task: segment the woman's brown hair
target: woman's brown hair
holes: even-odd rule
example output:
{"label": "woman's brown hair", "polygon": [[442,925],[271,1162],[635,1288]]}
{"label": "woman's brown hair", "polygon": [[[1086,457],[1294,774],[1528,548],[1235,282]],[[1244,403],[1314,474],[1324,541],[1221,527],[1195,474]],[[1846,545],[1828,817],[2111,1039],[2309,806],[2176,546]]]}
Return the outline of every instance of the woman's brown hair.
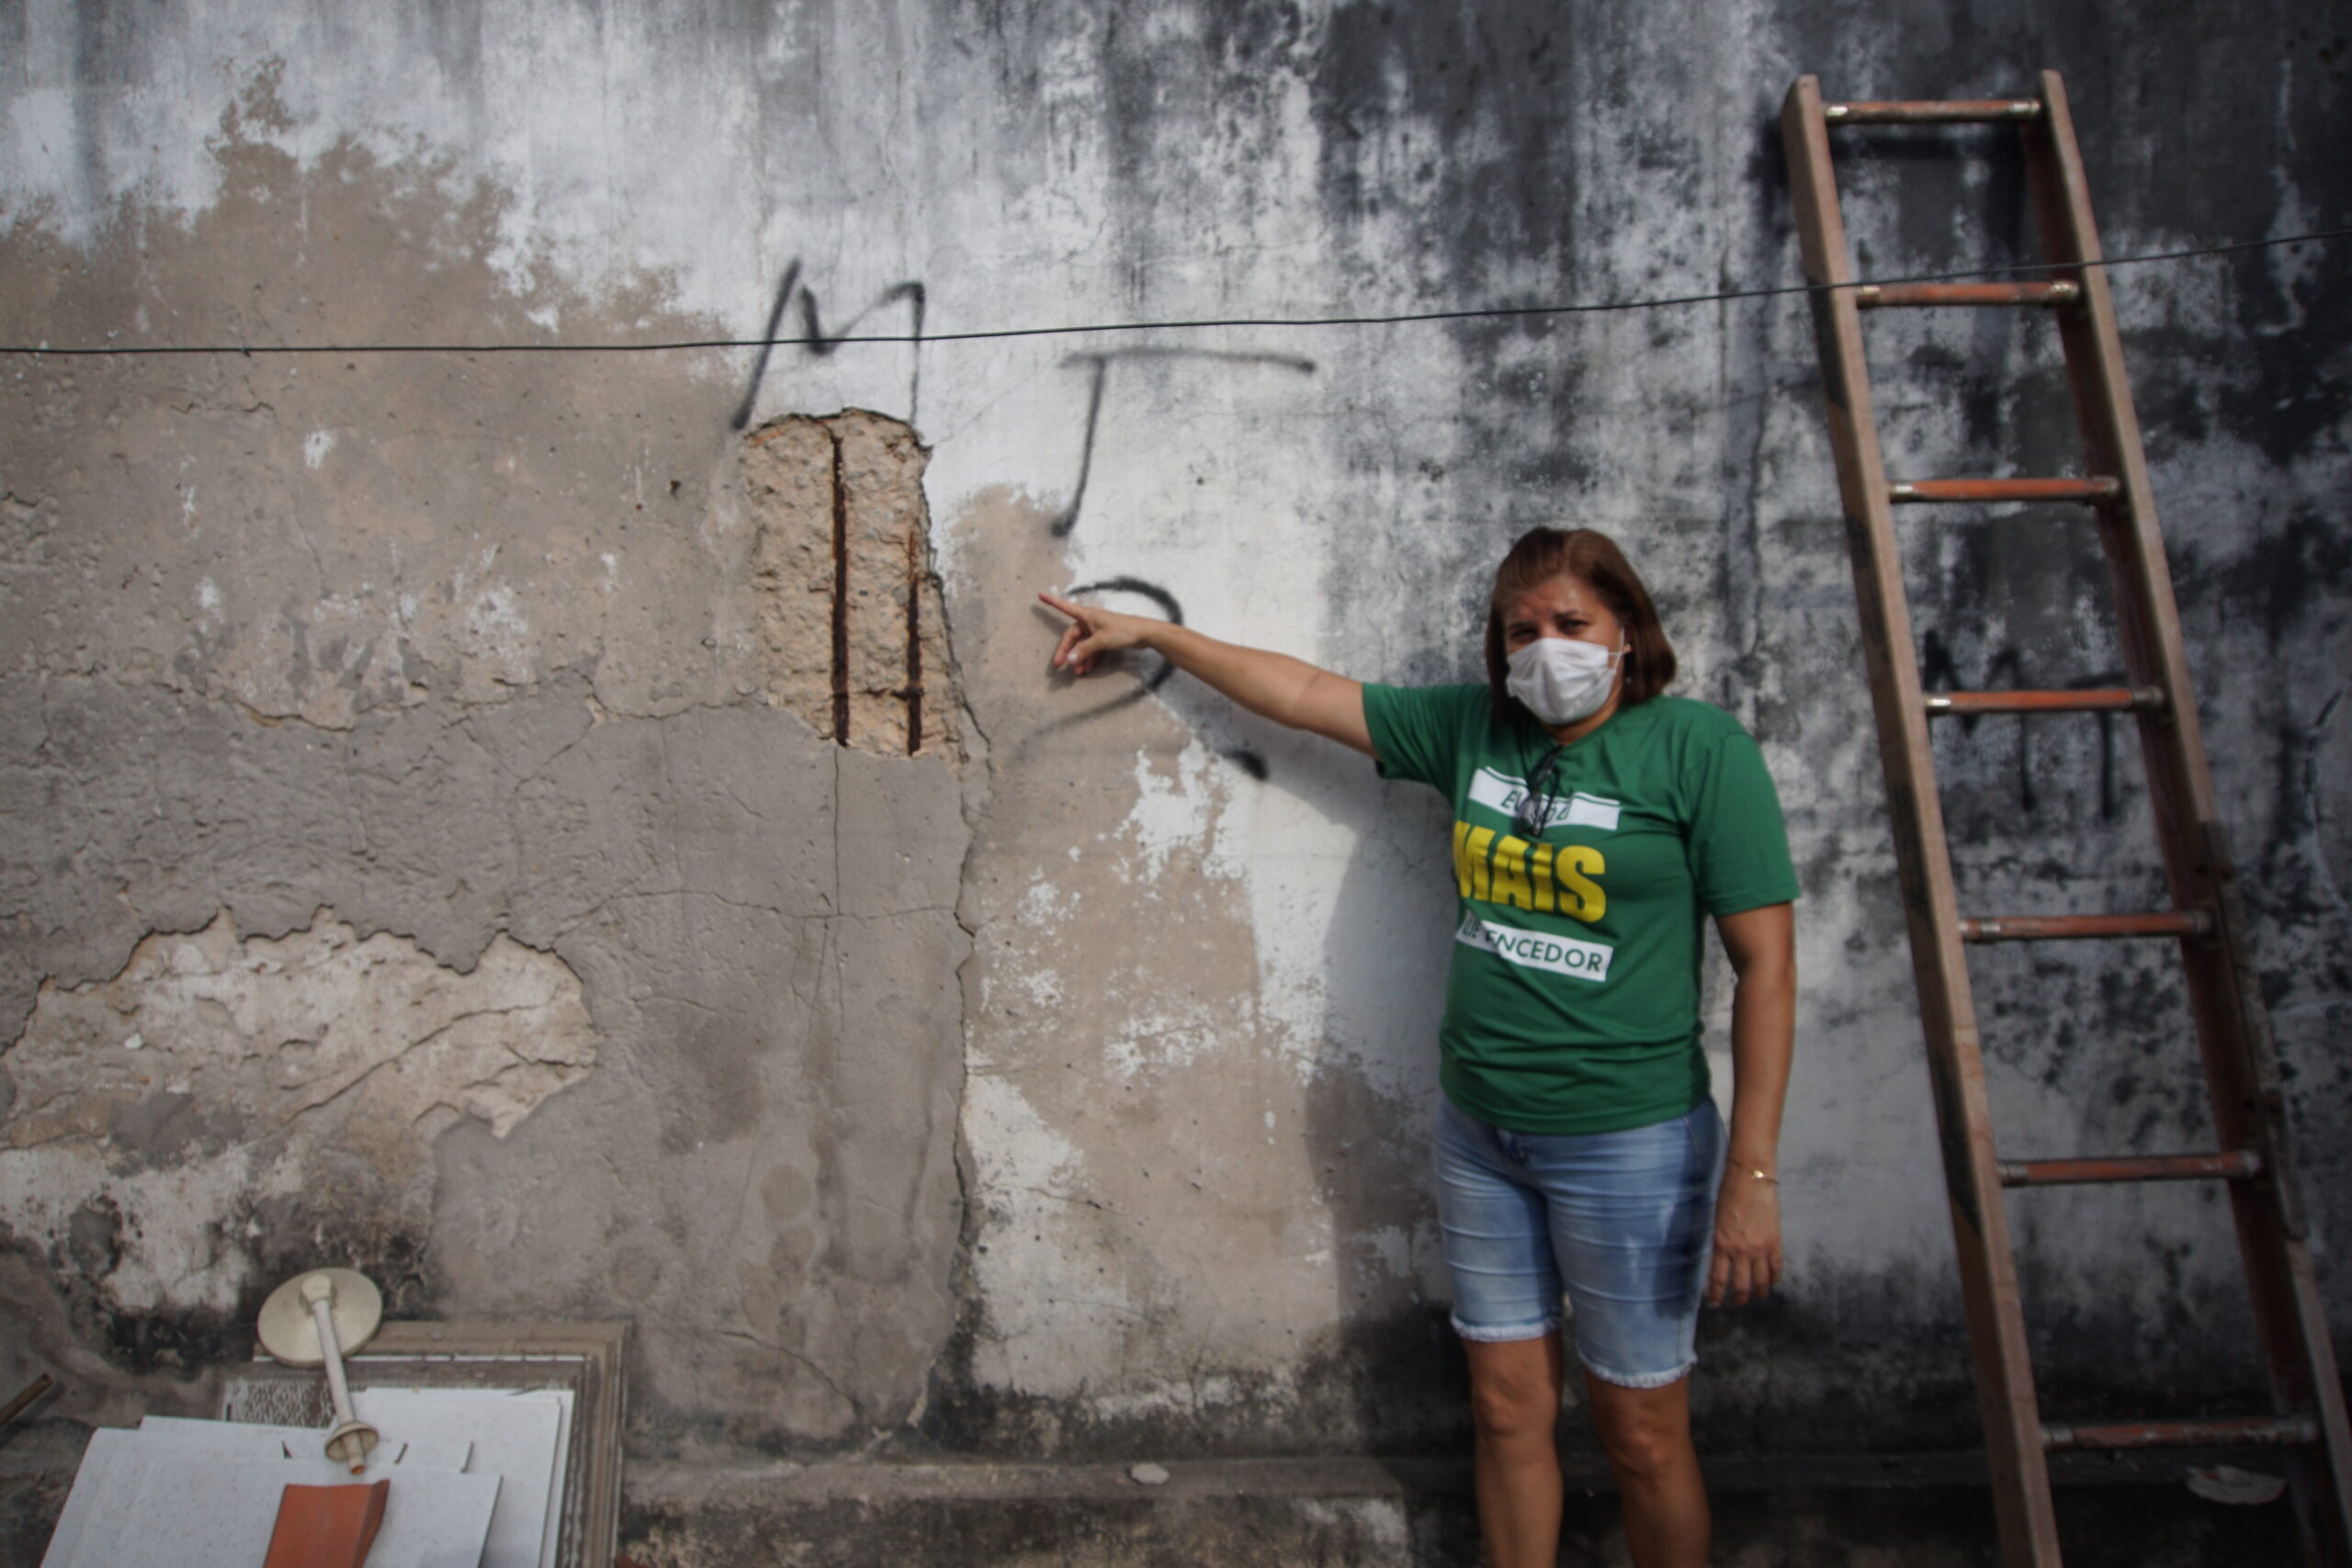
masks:
{"label": "woman's brown hair", "polygon": [[1625,629],[1626,651],[1622,667],[1621,708],[1633,706],[1660,694],[1676,678],[1677,660],[1645,585],[1615,542],[1600,531],[1539,526],[1520,536],[1497,569],[1485,634],[1486,660],[1496,716],[1506,719],[1532,716],[1507,691],[1509,656],[1504,642],[1503,608],[1507,602],[1562,574],[1573,575],[1594,589]]}

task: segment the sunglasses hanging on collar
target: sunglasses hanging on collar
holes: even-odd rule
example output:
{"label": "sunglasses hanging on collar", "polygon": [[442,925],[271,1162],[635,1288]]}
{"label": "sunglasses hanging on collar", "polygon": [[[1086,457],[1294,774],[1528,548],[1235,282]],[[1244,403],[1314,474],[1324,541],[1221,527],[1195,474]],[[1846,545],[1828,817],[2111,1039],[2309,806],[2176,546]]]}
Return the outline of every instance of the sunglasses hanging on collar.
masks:
{"label": "sunglasses hanging on collar", "polygon": [[1552,808],[1557,798],[1556,779],[1562,749],[1555,743],[1523,781],[1522,797],[1512,817],[1512,830],[1523,837],[1532,839],[1540,836],[1551,819]]}

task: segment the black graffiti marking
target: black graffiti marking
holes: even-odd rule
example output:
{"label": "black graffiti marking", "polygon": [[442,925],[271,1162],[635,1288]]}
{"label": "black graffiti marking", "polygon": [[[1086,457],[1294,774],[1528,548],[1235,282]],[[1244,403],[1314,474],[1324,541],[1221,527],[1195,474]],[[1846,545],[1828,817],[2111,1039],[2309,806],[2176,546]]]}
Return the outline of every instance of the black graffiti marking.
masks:
{"label": "black graffiti marking", "polygon": [[[787,340],[818,357],[830,357],[873,312],[902,303],[910,308],[911,353],[907,423],[915,425],[919,409],[920,374],[927,300],[925,287],[916,280],[897,283],[829,336],[823,330],[820,305],[815,293],[801,285],[802,262],[797,256],[786,265],[775,296],[745,395],[729,423],[738,432],[749,426],[774,348]],[[779,339],[778,332],[796,295],[799,301],[803,333],[797,340]]]}
{"label": "black graffiti marking", "polygon": [[1317,367],[1313,359],[1269,352],[1205,350],[1181,347],[1138,345],[1068,355],[1062,362],[1063,368],[1085,366],[1090,373],[1088,403],[1080,461],[1069,504],[1049,526],[1053,536],[1065,537],[1074,529],[1082,508],[1094,457],[1109,366],[1115,360],[1181,359],[1267,366],[1312,376]]}
{"label": "black graffiti marking", "polygon": [[[1981,680],[1973,684],[1963,682],[1954,656],[1938,630],[1930,629],[1922,636],[1921,682],[1926,691],[2029,689],[2022,652],[2012,645],[2000,648],[1986,660]],[[2102,820],[2116,821],[2121,811],[2112,712],[2095,714],[2100,731],[2100,813]],[[2021,808],[2029,814],[2039,809],[2031,750],[2032,721],[2038,715],[2016,715],[2019,722],[2018,784]],[[2063,690],[2085,690],[2110,687],[2128,682],[2125,671],[2105,671],[2067,682]],[[1957,716],[1963,734],[1973,734],[1984,715],[1970,714]]]}
{"label": "black graffiti marking", "polygon": [[730,428],[741,431],[748,427],[781,322],[797,286],[801,262],[796,257],[785,270],[762,336],[762,343],[743,400],[730,421]]}
{"label": "black graffiti marking", "polygon": [[[1126,592],[1148,599],[1159,607],[1168,622],[1180,626],[1185,625],[1182,610],[1174,595],[1160,586],[1138,578],[1121,576],[1076,586],[1069,591],[1069,598],[1091,592]],[[1097,715],[1140,700],[1146,694],[1159,690],[1174,673],[1174,666],[1162,659],[1156,669],[1143,678],[1138,688],[1091,711]]]}
{"label": "black graffiti marking", "polygon": [[[1066,537],[1075,527],[1084,499],[1091,474],[1106,378],[1107,359],[1102,356],[1092,356],[1092,361],[1086,422],[1079,471],[1069,504],[1050,525],[1050,533],[1057,537]],[[1066,359],[1064,363],[1066,368],[1072,361]]]}
{"label": "black graffiti marking", "polygon": [[[1310,376],[1317,369],[1317,362],[1306,357],[1267,351],[1228,351],[1159,345],[1131,345],[1069,355],[1061,362],[1064,368],[1085,367],[1089,375],[1087,410],[1078,472],[1069,505],[1047,525],[1053,537],[1066,537],[1074,530],[1083,508],[1096,453],[1110,366],[1115,361],[1190,360],[1239,366],[1269,367]],[[1088,721],[1136,703],[1156,691],[1173,674],[1173,666],[1163,661],[1131,691],[1099,705],[1045,727],[1039,734]],[[1125,592],[1146,597],[1159,606],[1172,624],[1184,624],[1180,604],[1164,588],[1137,578],[1122,576],[1072,589],[1072,594],[1092,592]],[[1267,760],[1248,746],[1222,749],[1218,754],[1261,783],[1271,776]]]}
{"label": "black graffiti marking", "polygon": [[[1163,660],[1147,675],[1140,677],[1136,688],[1080,713],[1052,721],[1032,734],[1035,738],[1086,723],[1141,701],[1162,685],[1175,673],[1175,666]],[[1185,625],[1182,605],[1173,594],[1160,585],[1132,576],[1120,576],[1075,586],[1069,591],[1068,597],[1095,592],[1125,592],[1146,598],[1158,606],[1170,624]],[[1219,750],[1219,755],[1261,783],[1269,779],[1271,771],[1266,760],[1250,747],[1239,746]]]}
{"label": "black graffiti marking", "polygon": [[923,284],[914,281],[902,281],[888,288],[878,299],[842,325],[841,330],[829,337],[823,331],[817,297],[804,286],[799,294],[804,334],[800,344],[820,357],[830,357],[873,312],[904,302],[909,307],[913,355],[910,376],[909,425],[916,423],[922,343],[928,298]]}

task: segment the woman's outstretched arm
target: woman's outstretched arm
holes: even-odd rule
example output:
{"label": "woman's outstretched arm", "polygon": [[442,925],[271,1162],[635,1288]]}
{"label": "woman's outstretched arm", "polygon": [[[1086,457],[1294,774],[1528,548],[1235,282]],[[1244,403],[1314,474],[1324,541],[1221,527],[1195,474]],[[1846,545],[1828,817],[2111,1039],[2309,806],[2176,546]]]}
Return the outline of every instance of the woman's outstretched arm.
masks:
{"label": "woman's outstretched arm", "polygon": [[1285,655],[1228,644],[1169,622],[1079,604],[1050,593],[1039,593],[1040,601],[1071,619],[1054,653],[1052,665],[1080,676],[1091,672],[1102,655],[1138,648],[1156,653],[1253,713],[1288,727],[1321,735],[1371,756],[1374,749],[1364,716],[1362,684]]}

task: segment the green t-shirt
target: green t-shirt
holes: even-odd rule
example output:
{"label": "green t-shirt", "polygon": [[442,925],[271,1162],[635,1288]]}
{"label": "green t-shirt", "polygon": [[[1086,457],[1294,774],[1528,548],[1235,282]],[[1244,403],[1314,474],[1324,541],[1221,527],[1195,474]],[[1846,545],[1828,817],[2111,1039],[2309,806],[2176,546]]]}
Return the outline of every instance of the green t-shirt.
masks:
{"label": "green t-shirt", "polygon": [[1699,1014],[1702,919],[1792,900],[1798,892],[1777,795],[1757,744],[1727,713],[1698,701],[1661,696],[1623,710],[1559,753],[1546,828],[1531,838],[1515,831],[1512,815],[1554,741],[1531,724],[1497,721],[1485,685],[1403,688],[1366,684],[1363,709],[1381,773],[1434,785],[1453,803],[1453,863],[1461,904],[1441,1037],[1442,1089],[1463,1111],[1510,1131],[1541,1134],[1586,1134],[1646,1125],[1687,1113],[1710,1089]]}

